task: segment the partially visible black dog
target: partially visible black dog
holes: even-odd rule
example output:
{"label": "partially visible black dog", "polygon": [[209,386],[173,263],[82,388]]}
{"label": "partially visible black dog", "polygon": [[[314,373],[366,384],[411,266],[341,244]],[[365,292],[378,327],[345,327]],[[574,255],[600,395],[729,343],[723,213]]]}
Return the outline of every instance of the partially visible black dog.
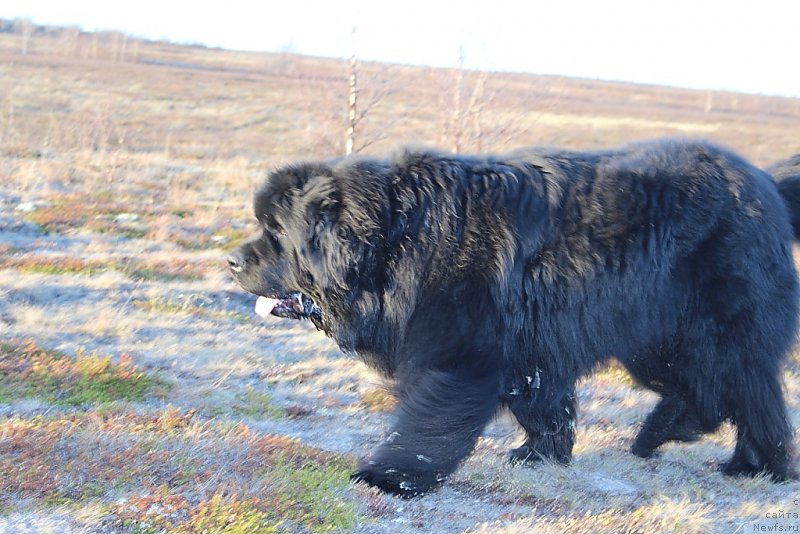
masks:
{"label": "partially visible black dog", "polygon": [[776,181],[779,192],[789,207],[790,216],[795,235],[800,236],[800,154],[796,154],[790,158],[772,165],[767,170]]}
{"label": "partially visible black dog", "polygon": [[[592,153],[531,149],[504,156],[457,156],[425,151],[404,151],[391,160],[355,158],[293,165],[274,171],[255,197],[255,214],[264,231],[229,257],[230,268],[243,288],[258,295],[260,311],[286,317],[305,317],[371,366],[395,381],[399,402],[392,432],[353,477],[388,491],[409,497],[429,490],[445,479],[472,449],[483,428],[502,404],[508,407],[528,434],[524,444],[510,453],[513,461],[571,460],[576,416],[575,381],[613,353],[639,381],[663,397],[640,431],[632,450],[646,457],[667,440],[692,440],[730,420],[737,426],[737,445],[723,472],[750,475],[765,471],[778,481],[794,477],[793,439],[780,383],[781,364],[795,339],[798,323],[798,283],[791,252],[792,234],[786,207],[771,177],[730,152],[704,142],[660,141]],[[784,192],[795,216],[800,207]]]}

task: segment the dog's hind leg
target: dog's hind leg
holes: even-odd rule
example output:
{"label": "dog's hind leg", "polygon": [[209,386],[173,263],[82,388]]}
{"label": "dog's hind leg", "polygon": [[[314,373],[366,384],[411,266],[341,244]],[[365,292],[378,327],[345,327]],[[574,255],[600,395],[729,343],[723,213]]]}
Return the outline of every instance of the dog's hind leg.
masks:
{"label": "dog's hind leg", "polygon": [[681,374],[689,355],[678,343],[659,344],[639,350],[631,358],[621,358],[621,362],[638,383],[659,394],[661,398],[640,429],[631,448],[633,454],[644,458],[649,457],[663,444],[669,441],[691,442],[700,439],[705,431],[712,431],[717,425],[704,429],[698,418],[693,405],[686,398],[686,377]]}
{"label": "dog's hind leg", "polygon": [[649,415],[639,432],[631,449],[632,454],[645,458],[650,457],[659,446],[668,441],[692,442],[701,438],[703,432],[699,424],[692,416],[688,404],[678,396],[672,395],[665,395]]}
{"label": "dog's hind leg", "polygon": [[733,457],[721,467],[726,475],[745,475],[752,476],[763,472],[768,474],[775,480],[780,481],[794,479],[798,476],[793,463],[794,448],[793,437],[779,381],[767,373],[756,372],[747,377],[740,377],[749,393],[746,397],[740,396],[733,417],[737,430],[737,441]]}

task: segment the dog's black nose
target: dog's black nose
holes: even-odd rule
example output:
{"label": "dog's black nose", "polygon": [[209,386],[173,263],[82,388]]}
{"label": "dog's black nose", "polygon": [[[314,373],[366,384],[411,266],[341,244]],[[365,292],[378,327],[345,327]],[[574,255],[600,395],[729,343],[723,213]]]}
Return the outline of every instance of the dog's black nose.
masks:
{"label": "dog's black nose", "polygon": [[229,266],[231,271],[235,273],[239,273],[243,271],[245,266],[245,257],[241,252],[237,251],[229,255],[227,259]]}

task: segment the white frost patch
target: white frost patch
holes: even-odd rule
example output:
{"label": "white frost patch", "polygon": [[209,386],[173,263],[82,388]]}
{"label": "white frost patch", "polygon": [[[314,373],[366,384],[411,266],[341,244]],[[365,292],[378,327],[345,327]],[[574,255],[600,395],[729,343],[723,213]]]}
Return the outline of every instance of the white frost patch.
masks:
{"label": "white frost patch", "polygon": [[0,532],[16,533],[21,534],[33,534],[52,533],[65,534],[83,532],[87,532],[75,520],[66,513],[50,512],[37,512],[15,513],[0,518]]}
{"label": "white frost patch", "polygon": [[590,490],[612,495],[629,495],[638,493],[639,489],[633,485],[625,481],[616,478],[612,478],[604,473],[594,473],[587,481]]}

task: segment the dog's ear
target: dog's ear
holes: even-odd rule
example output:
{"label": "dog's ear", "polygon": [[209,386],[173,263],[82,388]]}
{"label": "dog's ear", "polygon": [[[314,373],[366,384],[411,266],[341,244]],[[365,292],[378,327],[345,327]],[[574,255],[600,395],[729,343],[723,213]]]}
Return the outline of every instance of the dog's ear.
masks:
{"label": "dog's ear", "polygon": [[281,207],[285,209],[295,209],[304,203],[297,204],[298,199],[306,198],[309,191],[313,191],[323,185],[331,182],[332,169],[323,163],[301,163],[288,165],[270,172],[264,184],[256,193],[254,201],[255,216],[259,219],[274,210],[275,207]]}
{"label": "dog's ear", "polygon": [[308,182],[305,186],[303,193],[303,197],[307,202],[305,210],[305,215],[310,224],[314,227],[317,234],[324,229],[329,228],[339,219],[342,203],[342,199],[341,192],[334,180],[326,176],[318,176],[313,180]]}

